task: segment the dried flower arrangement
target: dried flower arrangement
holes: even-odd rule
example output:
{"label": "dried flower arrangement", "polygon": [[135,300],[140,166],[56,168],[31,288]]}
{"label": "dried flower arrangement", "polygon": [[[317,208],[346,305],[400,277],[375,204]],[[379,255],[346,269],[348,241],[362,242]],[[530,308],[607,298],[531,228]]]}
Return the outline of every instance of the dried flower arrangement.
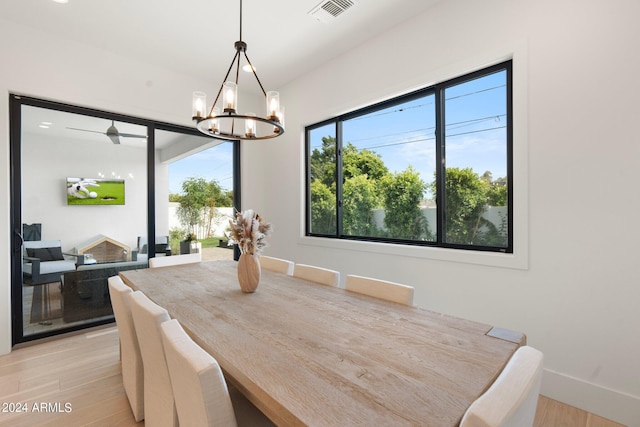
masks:
{"label": "dried flower arrangement", "polygon": [[251,209],[241,212],[236,212],[236,219],[230,219],[230,237],[229,244],[237,244],[241,252],[252,255],[260,253],[267,245],[265,238],[271,234],[271,224],[267,222],[259,215]]}

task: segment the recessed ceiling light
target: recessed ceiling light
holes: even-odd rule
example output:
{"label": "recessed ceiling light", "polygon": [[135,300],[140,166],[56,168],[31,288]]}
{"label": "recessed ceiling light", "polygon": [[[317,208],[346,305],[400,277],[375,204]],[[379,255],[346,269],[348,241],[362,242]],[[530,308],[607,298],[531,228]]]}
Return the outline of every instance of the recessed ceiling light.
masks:
{"label": "recessed ceiling light", "polygon": [[39,125],[40,128],[47,129],[51,126],[48,125],[43,124]]}
{"label": "recessed ceiling light", "polygon": [[64,4],[68,3],[68,0],[52,0],[57,3]]}

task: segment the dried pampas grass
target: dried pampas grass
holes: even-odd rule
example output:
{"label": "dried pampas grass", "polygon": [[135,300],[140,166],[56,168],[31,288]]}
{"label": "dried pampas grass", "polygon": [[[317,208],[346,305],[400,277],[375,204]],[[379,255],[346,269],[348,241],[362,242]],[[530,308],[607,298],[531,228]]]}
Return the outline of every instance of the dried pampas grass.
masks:
{"label": "dried pampas grass", "polygon": [[251,209],[236,213],[236,218],[229,221],[230,225],[230,243],[238,245],[241,253],[254,254],[258,254],[267,246],[266,237],[270,235],[272,230],[271,224],[267,222],[259,215]]}

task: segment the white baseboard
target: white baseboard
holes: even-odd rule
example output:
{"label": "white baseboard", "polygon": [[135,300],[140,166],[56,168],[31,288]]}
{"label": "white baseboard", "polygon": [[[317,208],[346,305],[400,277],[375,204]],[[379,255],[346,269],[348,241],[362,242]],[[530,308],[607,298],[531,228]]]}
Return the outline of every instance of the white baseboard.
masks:
{"label": "white baseboard", "polygon": [[640,427],[640,397],[629,395],[556,372],[545,369],[543,374],[541,394],[548,397],[625,425],[629,427]]}

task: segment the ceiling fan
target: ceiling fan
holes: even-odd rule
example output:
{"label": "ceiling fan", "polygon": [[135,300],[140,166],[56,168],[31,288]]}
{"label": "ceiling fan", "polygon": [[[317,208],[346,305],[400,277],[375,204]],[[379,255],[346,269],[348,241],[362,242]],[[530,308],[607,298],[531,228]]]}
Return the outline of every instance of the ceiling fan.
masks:
{"label": "ceiling fan", "polygon": [[120,133],[114,124],[114,120],[112,120],[112,125],[107,128],[106,132],[95,131],[86,129],[67,127],[69,129],[88,132],[97,133],[105,135],[110,138],[113,144],[120,144],[120,140],[119,137],[134,138],[147,138],[146,135],[133,134],[127,133]]}

